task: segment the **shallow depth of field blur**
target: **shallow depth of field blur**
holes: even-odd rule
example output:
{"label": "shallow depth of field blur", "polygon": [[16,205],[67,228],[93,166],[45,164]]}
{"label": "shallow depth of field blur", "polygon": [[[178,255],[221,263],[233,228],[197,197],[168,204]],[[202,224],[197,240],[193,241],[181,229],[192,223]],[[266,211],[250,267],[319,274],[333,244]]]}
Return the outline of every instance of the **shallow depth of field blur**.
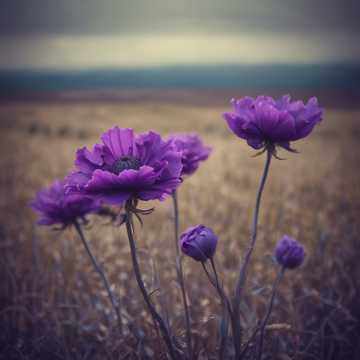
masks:
{"label": "shallow depth of field blur", "polygon": [[[0,360],[78,360],[167,359],[164,344],[139,292],[131,266],[129,247],[124,227],[110,224],[109,220],[91,216],[84,232],[97,258],[104,268],[119,299],[125,324],[123,337],[119,335],[108,297],[74,229],[59,231],[36,225],[36,215],[28,206],[36,192],[72,170],[76,149],[99,142],[102,132],[114,126],[134,128],[135,132],[154,130],[165,136],[175,132],[195,132],[214,150],[195,174],[185,180],[179,189],[180,231],[199,223],[212,227],[219,237],[215,260],[226,292],[233,292],[241,259],[248,245],[256,194],[265,159],[230,132],[221,114],[230,110],[230,99],[246,95],[290,95],[302,101],[316,95],[324,111],[324,119],[307,138],[292,144],[299,154],[280,151],[278,155],[286,160],[273,160],[262,200],[256,246],[241,307],[244,339],[248,339],[257,323],[264,315],[278,268],[272,257],[275,244],[285,233],[304,244],[307,255],[304,266],[293,271],[287,271],[279,289],[267,330],[263,359],[360,360],[360,166],[360,9],[358,0],[185,0],[177,1],[155,0],[65,0],[50,2],[46,0],[1,0],[0,16]],[[154,213],[143,217],[144,225],[136,224],[136,238],[144,280],[153,301],[169,325],[179,348],[185,348],[185,328],[180,290],[176,282],[171,198],[163,202],[140,203],[140,208],[156,207]],[[184,257],[184,268],[192,321],[192,331],[198,359],[216,359],[221,306],[216,293],[207,280],[200,264]]]}
{"label": "shallow depth of field blur", "polygon": [[[226,290],[232,289],[240,260],[249,239],[249,227],[256,191],[265,156],[253,158],[254,152],[230,133],[221,117],[227,106],[204,106],[194,98],[192,105],[169,102],[65,103],[30,103],[4,104],[0,107],[1,141],[1,262],[1,328],[0,345],[7,359],[58,359],[151,358],[165,358],[158,335],[142,301],[132,273],[127,240],[123,227],[108,226],[107,220],[91,220],[86,232],[96,255],[108,272],[113,288],[120,297],[126,325],[126,335],[121,339],[116,332],[116,324],[107,296],[74,231],[70,229],[63,232],[37,227],[28,203],[36,191],[58,177],[63,177],[71,169],[75,151],[79,146],[95,144],[102,132],[115,124],[124,127],[131,126],[138,132],[153,128],[162,133],[196,131],[214,149],[209,159],[202,164],[198,172],[182,184],[179,190],[181,229],[198,222],[212,226],[220,238],[216,258]],[[324,121],[307,139],[294,144],[299,154],[279,152],[286,160],[273,160],[264,195],[260,219],[259,236],[249,278],[246,300],[243,304],[243,322],[250,328],[263,313],[276,272],[272,257],[275,242],[285,233],[297,238],[306,246],[307,262],[301,269],[287,272],[281,285],[270,322],[274,329],[270,330],[266,348],[275,358],[288,359],[285,354],[293,354],[293,358],[354,359],[359,331],[359,253],[358,249],[360,189],[359,185],[360,137],[359,109],[330,108],[325,111]],[[137,240],[141,256],[141,264],[148,289],[164,316],[168,316],[173,330],[179,341],[184,341],[184,327],[179,290],[175,281],[173,239],[171,217],[172,205],[170,199],[162,203],[152,203],[157,208],[153,214],[144,217],[144,227],[137,226]],[[196,345],[204,358],[214,355],[220,305],[199,264],[187,258],[184,263]]]}

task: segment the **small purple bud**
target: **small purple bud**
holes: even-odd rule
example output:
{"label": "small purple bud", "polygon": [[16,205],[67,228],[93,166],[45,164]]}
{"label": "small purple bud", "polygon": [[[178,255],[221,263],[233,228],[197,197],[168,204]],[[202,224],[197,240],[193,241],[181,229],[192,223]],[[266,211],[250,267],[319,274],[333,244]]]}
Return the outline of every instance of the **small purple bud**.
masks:
{"label": "small purple bud", "polygon": [[298,241],[286,235],[284,235],[277,243],[275,251],[275,255],[277,262],[285,268],[294,269],[300,266],[303,262],[305,257],[305,253],[304,248]]}
{"label": "small purple bud", "polygon": [[204,262],[214,256],[218,239],[214,232],[209,228],[203,225],[198,225],[189,228],[181,234],[180,239],[180,246],[183,253],[193,258],[194,260]]}

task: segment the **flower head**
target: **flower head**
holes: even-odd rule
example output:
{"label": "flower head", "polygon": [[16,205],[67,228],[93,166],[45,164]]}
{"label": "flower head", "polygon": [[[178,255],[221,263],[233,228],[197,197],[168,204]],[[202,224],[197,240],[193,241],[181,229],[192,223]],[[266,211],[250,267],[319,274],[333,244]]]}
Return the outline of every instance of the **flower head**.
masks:
{"label": "flower head", "polygon": [[298,241],[286,235],[284,235],[277,243],[275,251],[275,255],[277,262],[285,268],[293,269],[299,267],[303,262],[305,257],[305,253],[304,248]]}
{"label": "flower head", "polygon": [[208,259],[212,258],[215,254],[217,242],[218,238],[211,229],[203,225],[198,225],[189,228],[181,234],[180,239],[180,246],[183,253],[193,258],[194,260],[204,262]]}
{"label": "flower head", "polygon": [[204,145],[198,135],[194,134],[172,134],[169,138],[172,142],[176,150],[182,153],[182,163],[183,167],[182,172],[182,176],[187,175],[191,175],[198,169],[200,161],[203,161],[207,159],[211,151],[210,147]]}
{"label": "flower head", "polygon": [[278,99],[274,99],[266,96],[260,96],[256,98],[248,97],[244,97],[238,100],[233,99],[232,102],[234,108],[233,112],[225,112],[224,117],[231,130],[239,137],[246,140],[248,144],[255,149],[269,149],[274,152],[276,144],[290,151],[294,151],[290,146],[290,142],[304,138],[310,134],[315,125],[321,121],[323,111],[319,106],[316,97],[311,97],[305,105],[302,101],[291,101],[290,96],[286,95]]}
{"label": "flower head", "polygon": [[38,192],[34,200],[29,204],[39,215],[38,225],[53,225],[57,224],[65,227],[68,225],[73,224],[76,220],[84,218],[88,213],[97,211],[99,207],[97,202],[90,197],[78,194],[68,194],[65,190],[65,182],[57,180],[49,187]]}
{"label": "flower head", "polygon": [[102,136],[102,144],[96,144],[91,151],[85,148],[78,149],[75,164],[77,170],[68,177],[68,188],[73,191],[77,191],[94,197],[108,204],[120,205],[129,200],[139,199],[144,201],[155,199],[163,200],[169,194],[179,185],[182,166],[181,161],[181,154],[174,149],[170,141],[163,141],[159,134],[151,131],[143,134],[135,135],[132,129],[114,127],[105,132]]}

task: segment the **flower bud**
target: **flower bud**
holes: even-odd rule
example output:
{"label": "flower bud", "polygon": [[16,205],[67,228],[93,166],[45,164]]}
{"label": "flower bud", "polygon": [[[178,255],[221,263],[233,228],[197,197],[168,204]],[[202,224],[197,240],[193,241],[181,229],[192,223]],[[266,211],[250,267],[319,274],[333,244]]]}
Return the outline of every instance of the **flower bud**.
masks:
{"label": "flower bud", "polygon": [[212,258],[215,254],[217,242],[218,238],[211,229],[203,225],[198,225],[189,228],[181,234],[180,239],[180,246],[183,253],[193,258],[194,260],[204,262],[208,259]]}
{"label": "flower bud", "polygon": [[277,243],[275,251],[275,255],[277,262],[285,268],[292,269],[299,267],[303,262],[305,257],[305,253],[304,248],[298,241],[286,235],[284,235]]}

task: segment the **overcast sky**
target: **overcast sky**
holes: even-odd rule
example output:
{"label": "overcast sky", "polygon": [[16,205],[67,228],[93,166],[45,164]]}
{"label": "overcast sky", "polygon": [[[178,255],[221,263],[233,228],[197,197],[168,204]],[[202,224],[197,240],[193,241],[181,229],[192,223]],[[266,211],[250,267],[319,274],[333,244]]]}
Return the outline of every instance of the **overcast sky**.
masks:
{"label": "overcast sky", "polygon": [[0,67],[71,68],[102,66],[142,66],[181,63],[242,63],[347,61],[360,61],[359,41],[360,33],[360,0],[176,0],[1,0],[0,21]]}

